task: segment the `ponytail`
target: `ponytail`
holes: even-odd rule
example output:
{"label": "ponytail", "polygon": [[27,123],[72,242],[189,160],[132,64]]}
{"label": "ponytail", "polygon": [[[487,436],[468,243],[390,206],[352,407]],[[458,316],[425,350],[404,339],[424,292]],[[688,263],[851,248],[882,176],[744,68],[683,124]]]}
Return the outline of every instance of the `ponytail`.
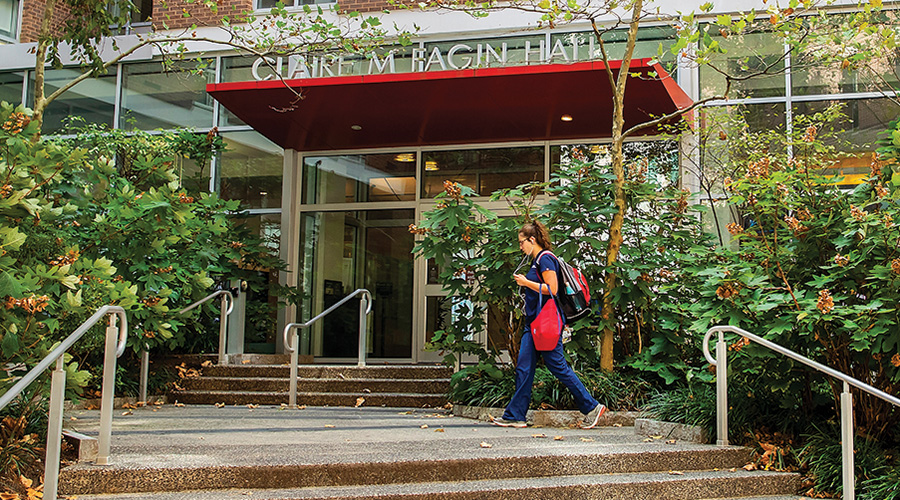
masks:
{"label": "ponytail", "polygon": [[518,232],[526,238],[534,237],[537,244],[542,248],[546,250],[552,250],[552,245],[547,228],[541,223],[536,220],[532,222],[524,224]]}

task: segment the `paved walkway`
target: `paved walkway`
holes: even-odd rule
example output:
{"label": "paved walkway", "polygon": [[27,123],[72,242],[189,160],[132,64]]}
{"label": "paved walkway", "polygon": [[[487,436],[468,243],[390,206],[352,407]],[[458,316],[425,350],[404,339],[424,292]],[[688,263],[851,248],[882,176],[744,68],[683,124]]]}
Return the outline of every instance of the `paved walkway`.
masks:
{"label": "paved walkway", "polygon": [[[215,406],[165,406],[118,410],[114,413],[110,461],[112,468],[166,468],[235,465],[311,464],[351,462],[395,462],[399,461],[536,455],[541,454],[581,454],[603,446],[604,451],[633,450],[651,445],[669,450],[700,448],[693,444],[646,443],[644,437],[634,435],[631,427],[606,427],[589,430],[531,427],[523,429],[501,428],[485,422],[453,416],[446,410],[425,409],[318,407],[294,410],[279,407]],[[71,410],[66,413],[66,427],[88,435],[96,435],[99,425],[99,412],[95,410]],[[77,468],[94,466],[80,463]]]}

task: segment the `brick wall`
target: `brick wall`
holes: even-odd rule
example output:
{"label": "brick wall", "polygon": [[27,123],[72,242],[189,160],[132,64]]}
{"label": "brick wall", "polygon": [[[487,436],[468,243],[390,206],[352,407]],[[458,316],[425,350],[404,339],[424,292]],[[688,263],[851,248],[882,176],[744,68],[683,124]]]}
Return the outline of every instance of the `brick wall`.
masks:
{"label": "brick wall", "polygon": [[[237,15],[253,9],[254,0],[218,0],[218,12],[214,15],[211,10],[198,2],[189,3],[184,0],[167,0],[165,8],[162,1],[156,0],[153,8],[152,19],[155,30],[162,30],[166,26],[170,29],[183,29],[195,24],[199,26],[216,25],[223,16],[229,16],[233,18]],[[45,4],[45,0],[24,0],[20,42],[36,42],[39,32]],[[390,7],[387,0],[348,0],[340,3],[341,11],[377,12]],[[64,2],[57,2],[54,11],[52,26],[59,29],[70,16],[69,8]],[[185,17],[185,12],[189,13],[190,17]]]}
{"label": "brick wall", "polygon": [[342,11],[349,12],[357,11],[363,13],[381,11],[385,9],[395,9],[385,0],[348,0],[346,1],[339,1],[339,5]]}
{"label": "brick wall", "polygon": [[[21,21],[21,32],[20,41],[24,43],[37,41],[44,13],[45,0],[24,0],[23,7],[23,18]],[[69,17],[69,10],[68,5],[57,2],[55,5],[51,25],[52,29],[57,29],[62,26]]]}
{"label": "brick wall", "polygon": [[[183,0],[167,0],[165,9],[160,1],[155,1],[152,16],[154,29],[159,30],[164,29],[163,22],[170,29],[180,29],[189,27],[195,24],[199,26],[207,26],[216,25],[223,16],[236,17],[234,16],[253,10],[253,0],[218,0],[218,12],[214,15],[211,10],[198,2],[194,3],[188,3]],[[191,17],[184,17],[185,12],[189,13]]]}

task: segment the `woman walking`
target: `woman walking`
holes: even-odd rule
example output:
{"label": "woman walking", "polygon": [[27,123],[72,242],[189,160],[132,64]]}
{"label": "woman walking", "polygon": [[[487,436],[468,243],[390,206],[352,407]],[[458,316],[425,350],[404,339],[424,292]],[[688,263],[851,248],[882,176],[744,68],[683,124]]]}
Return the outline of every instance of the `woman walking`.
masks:
{"label": "woman walking", "polygon": [[559,265],[557,259],[550,252],[552,247],[547,230],[540,222],[535,221],[522,226],[518,233],[519,249],[532,259],[532,265],[526,274],[514,274],[514,280],[524,290],[525,306],[525,325],[520,346],[515,375],[515,392],[501,419],[492,419],[493,424],[505,427],[526,427],[526,413],[531,400],[533,380],[538,356],[538,352],[542,355],[545,364],[552,374],[564,384],[572,394],[579,409],[585,416],[580,426],[585,429],[595,428],[607,408],[594,399],[565,360],[561,336],[553,351],[537,351],[533,340],[530,326],[539,313],[538,306],[557,294],[559,281],[558,276]]}

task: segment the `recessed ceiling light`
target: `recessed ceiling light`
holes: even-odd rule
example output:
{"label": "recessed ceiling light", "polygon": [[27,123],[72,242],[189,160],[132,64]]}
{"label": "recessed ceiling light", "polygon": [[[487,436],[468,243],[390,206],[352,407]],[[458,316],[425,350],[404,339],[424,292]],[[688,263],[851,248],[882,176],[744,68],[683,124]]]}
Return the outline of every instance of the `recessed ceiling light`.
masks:
{"label": "recessed ceiling light", "polygon": [[350,128],[355,131],[358,131],[362,129],[362,126],[355,124],[353,126],[352,124]]}
{"label": "recessed ceiling light", "polygon": [[403,154],[399,154],[395,155],[394,160],[400,162],[411,162],[415,161],[415,157],[414,153],[401,153]]}
{"label": "recessed ceiling light", "polygon": [[260,191],[259,195],[260,194],[262,196],[267,196],[268,193],[265,191]]}
{"label": "recessed ceiling light", "polygon": [[568,114],[565,114],[561,116],[561,120],[565,122],[570,122],[574,119],[573,118],[572,116]]}
{"label": "recessed ceiling light", "polygon": [[436,161],[426,161],[425,164],[425,171],[436,171],[440,170],[438,165]]}

